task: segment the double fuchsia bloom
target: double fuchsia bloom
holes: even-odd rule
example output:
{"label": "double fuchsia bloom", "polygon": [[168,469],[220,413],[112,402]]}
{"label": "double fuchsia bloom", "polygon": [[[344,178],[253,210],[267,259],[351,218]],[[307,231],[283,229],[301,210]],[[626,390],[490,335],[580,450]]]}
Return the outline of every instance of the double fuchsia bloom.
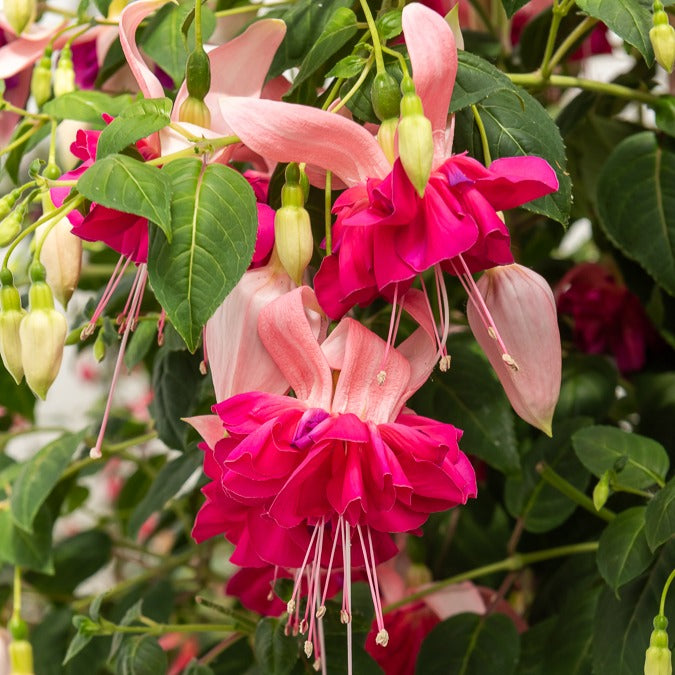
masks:
{"label": "double fuchsia bloom", "polygon": [[465,155],[451,155],[452,126],[448,127],[448,111],[457,68],[457,49],[452,31],[440,15],[416,2],[403,10],[403,30],[412,65],[414,84],[433,132],[434,152],[431,177],[421,198],[397,159],[392,167],[374,137],[366,129],[344,117],[300,105],[230,98],[220,101],[221,114],[246,145],[269,160],[305,162],[332,171],[349,189],[335,202],[334,253],[324,259],[314,282],[319,302],[328,315],[337,319],[356,304],[366,305],[381,293],[390,299],[400,297],[421,273],[434,267],[442,317],[438,348],[443,355],[449,315],[441,269],[457,274],[472,292],[476,292],[470,272],[512,262],[508,229],[495,211],[514,207],[554,191],[559,187],[555,172],[539,157],[518,157],[498,159],[487,168]]}
{"label": "double fuchsia bloom", "polygon": [[[260,311],[259,332],[264,345],[297,398],[258,392],[242,393],[214,406],[228,437],[220,439],[206,454],[205,469],[215,482],[205,487],[207,502],[198,515],[194,533],[198,540],[223,531],[236,547],[231,561],[248,566],[266,563],[295,569],[295,586],[289,606],[289,621],[307,633],[306,652],[321,655],[320,627],[315,620],[324,614],[327,582],[320,579],[330,579],[332,570],[343,567],[344,581],[342,619],[349,624],[351,568],[363,567],[370,585],[377,619],[379,644],[386,645],[388,638],[383,622],[375,565],[396,552],[388,533],[416,531],[431,513],[460,504],[476,494],[475,474],[466,456],[457,448],[461,430],[403,410],[406,400],[419,388],[433,368],[436,350],[432,335],[421,327],[396,350],[353,319],[343,319],[329,337],[320,343],[310,321],[320,311],[312,291],[303,286],[281,297]],[[303,619],[299,616],[301,579],[310,579]]]}

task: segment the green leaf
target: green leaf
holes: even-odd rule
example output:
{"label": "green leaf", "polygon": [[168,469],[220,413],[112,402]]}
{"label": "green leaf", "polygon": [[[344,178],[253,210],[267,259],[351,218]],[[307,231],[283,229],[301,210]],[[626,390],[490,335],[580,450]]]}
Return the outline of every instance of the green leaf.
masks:
{"label": "green leaf", "polygon": [[588,472],[579,463],[571,449],[571,436],[579,429],[585,426],[591,421],[587,418],[572,418],[558,422],[554,428],[554,438],[539,437],[522,459],[522,471],[520,475],[508,476],[505,487],[505,503],[512,516],[523,517],[525,529],[530,532],[540,533],[548,531],[563,523],[575,510],[578,505],[542,479],[536,468],[539,463],[543,461],[580,491],[585,490],[589,480]]}
{"label": "green leaf", "polygon": [[606,471],[613,470],[617,472],[617,480],[620,484],[639,489],[644,489],[665,478],[669,465],[668,455],[661,445],[649,438],[633,433],[627,433],[615,427],[603,426],[593,426],[575,433],[572,440],[575,452],[584,466],[598,478]]}
{"label": "green leaf", "polygon": [[171,225],[170,202],[167,196],[171,193],[171,185],[165,174],[157,168],[124,155],[114,154],[97,161],[82,174],[77,184],[78,191],[89,200],[109,208],[147,218],[158,225],[169,239],[172,235]]}
{"label": "green leaf", "polygon": [[114,117],[118,115],[133,102],[133,98],[127,94],[115,96],[92,90],[77,90],[54,99],[46,103],[43,107],[43,112],[60,120],[67,119],[89,123],[100,127],[104,126],[101,114],[106,113]]}
{"label": "green leaf", "polygon": [[150,408],[160,439],[170,447],[178,449],[184,448],[188,425],[180,419],[191,414],[195,406],[202,377],[199,371],[199,357],[194,356],[185,351],[170,351],[162,348],[157,355],[153,364],[152,385],[154,397]]}
{"label": "green leaf", "polygon": [[648,502],[646,512],[646,526],[645,531],[647,542],[652,551],[662,544],[672,538],[675,533],[675,477]]}
{"label": "green leaf", "polygon": [[650,66],[653,61],[654,55],[649,36],[649,31],[652,26],[651,0],[577,0],[578,7],[590,15],[602,21],[614,32],[631,45],[637,48]]}
{"label": "green leaf", "polygon": [[385,41],[393,38],[401,34],[402,30],[402,10],[397,8],[386,12],[377,18],[376,23],[377,30],[381,40]]}
{"label": "green leaf", "polygon": [[183,671],[183,675],[214,675],[213,669],[208,666],[201,664],[194,659],[189,662]]}
{"label": "green leaf", "polygon": [[11,517],[17,525],[28,532],[33,532],[33,521],[40,508],[60,479],[61,475],[68,465],[75,451],[84,438],[86,432],[66,434],[45,446],[32,458],[25,463],[13,486],[10,504],[11,508]]}
{"label": "green leaf", "polygon": [[598,180],[598,208],[602,226],[610,239],[626,256],[637,261],[670,295],[675,295],[675,148],[667,139],[658,139],[654,132],[646,131],[627,138],[617,146],[608,159]]}
{"label": "green leaf", "polygon": [[488,616],[482,616],[463,612],[446,620],[434,627],[422,644],[415,670],[416,675],[448,675],[449,673],[467,675],[484,675],[488,673],[498,673],[504,675],[515,673],[520,653],[520,638],[512,621],[504,615],[496,613]]}
{"label": "green leaf", "polygon": [[309,77],[319,69],[357,33],[357,18],[354,12],[346,7],[338,7],[334,12],[302,62],[299,73],[287,95],[292,92]]}
{"label": "green leaf", "polygon": [[254,642],[254,650],[257,663],[260,668],[262,675],[287,675],[291,673],[298,659],[298,642],[294,637],[284,635],[284,621],[266,617],[260,620],[256,628]]}
{"label": "green leaf", "polygon": [[184,454],[169,462],[160,470],[146,495],[134,510],[127,526],[127,533],[130,538],[135,539],[142,525],[152,513],[163,508],[168,501],[175,496],[184,485],[190,476],[202,465],[202,452],[196,451]]}
{"label": "green leaf", "polygon": [[615,392],[618,381],[618,373],[615,367],[605,358],[599,356],[582,354],[572,354],[563,360],[561,392],[556,409],[556,416],[560,419],[573,416],[584,415],[602,419],[606,416],[615,398]]}
{"label": "green leaf", "polygon": [[675,136],[675,96],[668,95],[661,97],[651,106],[655,113],[655,121],[658,128],[671,136]]}
{"label": "green leaf", "polygon": [[169,243],[163,235],[152,230],[148,267],[150,281],[157,298],[166,311],[169,318],[191,351],[195,350],[201,337],[202,328],[242,276],[249,264],[253,253],[257,230],[257,213],[253,191],[247,181],[238,172],[219,164],[211,164],[204,168],[202,162],[196,158],[173,161],[161,171],[172,186],[171,219],[173,238]]}
{"label": "green leaf", "polygon": [[649,548],[645,534],[645,507],[634,507],[621,512],[605,529],[600,538],[597,556],[597,563],[600,573],[610,587],[616,592],[623,585],[639,576],[650,564],[652,560],[652,554]]}
{"label": "green leaf", "polygon": [[530,0],[502,0],[502,4],[506,13],[508,18],[511,18],[516,11],[524,6]]}
{"label": "green leaf", "polygon": [[127,638],[118,655],[116,663],[116,675],[157,675],[168,671],[168,661],[166,653],[159,644],[156,638],[149,636]]}
{"label": "green leaf", "polygon": [[354,77],[360,74],[364,67],[367,61],[367,59],[361,56],[355,55],[349,55],[336,63],[326,75],[327,78],[332,77],[336,77],[344,79]]}
{"label": "green leaf", "polygon": [[459,51],[458,56],[458,67],[455,85],[452,94],[450,106],[450,112],[457,112],[486,99],[489,95],[504,89],[512,89],[513,85],[501,72],[484,59],[466,51]]}
{"label": "green leaf", "polygon": [[73,623],[77,630],[77,632],[69,645],[65,656],[63,660],[62,665],[66,664],[86,647],[94,637],[93,635],[86,632],[81,632],[81,628],[89,624],[91,620],[87,617],[83,616],[75,616],[73,619]]}
{"label": "green leaf", "polygon": [[413,400],[412,406],[422,414],[452,422],[464,431],[461,447],[504,473],[516,472],[520,466],[513,426],[513,416],[510,405],[488,362],[478,350],[471,335],[451,335],[448,341],[448,350],[453,356],[452,366],[448,373],[435,376],[433,381],[424,386]]}
{"label": "green leaf", "polygon": [[287,28],[285,37],[276,53],[268,74],[268,78],[273,78],[281,74],[289,68],[299,66],[305,57],[313,47],[317,35],[321,34],[328,21],[332,16],[336,9],[349,7],[353,4],[351,0],[324,0],[320,2],[313,0],[300,0],[287,10],[273,10],[266,15],[269,17],[280,18],[284,20]]}
{"label": "green leaf", "polygon": [[[168,4],[163,6],[149,23],[139,40],[144,52],[172,77],[176,85],[185,78],[185,70],[188,54],[194,47],[194,21],[189,30],[189,38],[186,45],[182,31],[183,24],[190,13],[194,11],[194,3],[187,2],[182,4]],[[202,6],[202,36],[205,42],[213,32],[216,24],[215,15],[207,6]]]}
{"label": "green leaf", "polygon": [[0,509],[0,562],[4,562],[30,570],[48,573],[53,573],[53,568],[51,550],[51,542],[52,520],[46,508],[39,511],[33,522],[33,532],[29,533],[14,524],[10,511],[6,509]]}
{"label": "green leaf", "polygon": [[137,101],[121,112],[101,133],[97,147],[97,158],[100,159],[110,154],[117,153],[133,143],[161,129],[170,123],[170,116],[172,105],[171,99],[166,98],[144,99]]}
{"label": "green leaf", "polygon": [[[656,562],[648,573],[623,587],[620,599],[607,586],[601,594],[596,613],[593,631],[593,672],[598,674],[631,675],[643,672],[645,655],[652,629],[652,620],[659,610],[659,602],[662,589],[668,576],[675,567],[675,541],[670,541],[661,551]],[[675,616],[675,594],[669,592],[664,613],[669,617]]]}
{"label": "green leaf", "polygon": [[[559,183],[559,191],[523,205],[524,209],[550,217],[565,226],[568,222],[571,206],[571,181],[566,171],[566,161],[565,148],[556,124],[542,105],[525,91],[512,85],[506,76],[501,75],[503,86],[475,104],[484,126],[492,159],[516,156],[533,155],[545,158],[556,173]],[[470,155],[484,162],[481,139],[471,109],[464,109],[457,112],[453,152],[468,151]],[[493,69],[495,79],[499,72]]]}
{"label": "green leaf", "polygon": [[157,324],[153,321],[141,321],[133,332],[124,355],[124,362],[127,369],[131,370],[143,360],[149,351],[155,341],[157,333]]}
{"label": "green leaf", "polygon": [[517,675],[545,675],[543,669],[543,663],[547,653],[549,639],[553,632],[557,620],[557,616],[551,616],[544,620],[539,622],[532,626],[520,636],[521,642],[521,653],[517,671]]}

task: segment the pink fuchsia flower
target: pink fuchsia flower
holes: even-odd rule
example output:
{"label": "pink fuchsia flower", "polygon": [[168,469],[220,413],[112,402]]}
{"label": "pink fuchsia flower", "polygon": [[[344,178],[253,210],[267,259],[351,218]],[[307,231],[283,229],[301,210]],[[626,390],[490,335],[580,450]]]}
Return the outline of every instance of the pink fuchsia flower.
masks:
{"label": "pink fuchsia flower", "polygon": [[[326,597],[319,581],[322,566],[328,578],[334,568],[344,568],[343,618],[347,623],[350,615],[349,589],[352,568],[365,567],[380,628],[379,644],[386,645],[375,566],[396,551],[386,533],[417,530],[431,513],[458,505],[477,493],[473,469],[457,444],[462,431],[403,410],[406,401],[426,379],[434,364],[435,346],[432,336],[421,327],[396,350],[352,319],[344,319],[325,341],[319,343],[309,319],[320,312],[312,290],[302,286],[262,309],[259,320],[260,337],[297,399],[255,391],[235,396],[214,406],[228,435],[205,453],[205,471],[215,480],[203,490],[208,499],[197,518],[194,533],[198,539],[222,531],[236,546],[232,561],[246,566],[266,563],[295,569],[295,586],[288,610],[301,627],[309,627],[307,650],[318,652],[316,613],[321,617]],[[306,573],[312,578],[302,621],[296,611],[299,607],[300,581]]]}
{"label": "pink fuchsia flower", "polygon": [[572,316],[574,323],[574,342],[580,350],[591,354],[610,353],[615,357],[619,370],[624,373],[640,370],[645,363],[647,347],[656,344],[658,337],[639,300],[628,288],[620,284],[612,273],[602,265],[594,263],[585,263],[574,267],[559,281],[555,291],[558,312]]}
{"label": "pink fuchsia flower", "polygon": [[[389,298],[400,297],[420,273],[434,266],[445,337],[448,311],[440,268],[452,271],[472,287],[471,272],[512,261],[508,230],[495,211],[513,207],[554,191],[558,185],[555,173],[544,160],[533,156],[498,159],[487,169],[471,158],[451,155],[451,127],[447,126],[448,110],[457,68],[457,53],[452,30],[438,14],[415,2],[403,10],[403,30],[413,69],[415,87],[432,127],[434,146],[432,173],[422,198],[416,193],[398,159],[392,168],[374,137],[363,127],[341,116],[303,106],[270,101],[229,98],[220,101],[222,115],[246,145],[271,161],[300,161],[332,171],[349,189],[336,201],[334,209],[338,216],[334,229],[334,252],[324,260],[314,282],[319,302],[330,317],[337,319],[355,304],[365,305],[381,294]],[[440,350],[444,351],[444,338],[439,338]]]}
{"label": "pink fuchsia flower", "polygon": [[[528,268],[514,264],[494,268],[485,272],[477,284],[478,292],[471,295],[467,310],[469,323],[474,334],[497,374],[515,412],[526,421],[550,436],[553,413],[559,396],[561,380],[561,345],[553,294],[545,279]],[[494,329],[495,324],[499,326],[499,334]]]}

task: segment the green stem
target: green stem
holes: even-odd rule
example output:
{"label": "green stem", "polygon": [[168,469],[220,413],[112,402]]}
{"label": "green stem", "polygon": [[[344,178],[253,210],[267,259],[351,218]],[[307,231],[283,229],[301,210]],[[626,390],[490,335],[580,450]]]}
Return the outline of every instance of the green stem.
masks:
{"label": "green stem", "polygon": [[531,564],[547,560],[565,556],[595,552],[598,547],[598,542],[588,542],[557,547],[544,550],[521,554],[516,554],[498,562],[488,564],[434,583],[384,607],[383,612],[388,613],[414,601],[418,600],[434,593],[450,585],[492,574],[496,572],[509,571],[517,571]]}
{"label": "green stem", "polygon": [[334,113],[338,111],[354,96],[365,80],[372,67],[372,60],[369,60],[366,64],[361,74],[353,86],[349,91],[331,111]]}
{"label": "green stem", "polygon": [[521,74],[511,73],[505,73],[514,84],[526,87],[540,87],[546,84],[558,88],[576,88],[640,102],[650,105],[654,105],[660,101],[660,97],[651,93],[632,89],[628,87],[612,83],[608,83],[569,76],[557,75],[551,75],[545,80],[540,73]]}
{"label": "green stem", "polygon": [[234,632],[236,629],[233,625],[225,624],[156,624],[148,626],[123,626],[114,624],[106,621],[98,635],[112,635],[118,633],[156,635],[162,635],[169,632],[180,633],[207,632]]}
{"label": "green stem", "polygon": [[393,49],[388,48],[383,46],[382,48],[383,52],[395,57],[398,59],[402,72],[404,76],[408,76],[409,74],[407,63],[404,56],[399,52]]}
{"label": "green stem", "polygon": [[623,485],[615,482],[610,479],[610,487],[613,492],[623,492],[634,495],[642,497],[646,499],[651,499],[654,495],[646,490],[642,490]]}
{"label": "green stem", "polygon": [[322,110],[327,110],[333,102],[337,96],[340,88],[343,82],[343,78],[337,78],[337,79],[331,88],[328,95],[326,99],[321,107]]}
{"label": "green stem", "polygon": [[552,69],[550,65],[550,61],[552,56],[560,24],[564,15],[561,11],[557,0],[554,1],[552,12],[552,20],[548,35],[544,53],[539,71],[544,81],[548,79]]}
{"label": "green stem", "polygon": [[484,158],[485,166],[489,167],[491,163],[491,155],[489,147],[489,144],[485,128],[476,105],[472,105],[471,107],[481,140]]}
{"label": "green stem", "polygon": [[15,140],[6,146],[0,149],[0,156],[8,153],[18,147],[26,141],[40,129],[44,124],[44,122],[41,122],[34,125]]}
{"label": "green stem", "polygon": [[51,125],[50,136],[49,152],[48,157],[48,165],[55,165],[56,161],[56,134],[58,126],[57,122],[54,118],[50,120]]}
{"label": "green stem", "polygon": [[195,49],[199,50],[203,49],[202,34],[201,12],[202,0],[195,0],[194,25],[195,23]]}
{"label": "green stem", "polygon": [[15,565],[14,569],[13,592],[13,605],[12,616],[18,619],[21,619],[21,570],[19,566]]}
{"label": "green stem", "polygon": [[598,20],[592,17],[586,17],[564,40],[552,56],[549,62],[549,74],[575,44],[580,39],[591,29],[598,23]]}
{"label": "green stem", "polygon": [[675,577],[675,569],[673,569],[668,578],[665,584],[661,595],[660,608],[660,615],[665,615],[665,605],[667,593],[670,585]]}
{"label": "green stem", "polygon": [[332,252],[332,217],[331,213],[332,209],[332,196],[331,192],[332,184],[332,173],[329,171],[326,172],[325,187],[325,199],[324,203],[325,213],[325,245],[326,255],[330,256]]}
{"label": "green stem", "polygon": [[374,51],[377,73],[385,72],[384,62],[382,52],[382,46],[380,42],[379,35],[372,13],[368,4],[367,0],[359,0],[369,27]]}
{"label": "green stem", "polygon": [[617,515],[604,507],[598,511],[596,510],[592,500],[582,492],[575,487],[544,462],[540,462],[536,468],[542,479],[551,485],[568,498],[582,508],[608,522],[611,522]]}
{"label": "green stem", "polygon": [[175,160],[187,157],[194,157],[198,155],[210,153],[221,148],[241,142],[238,136],[226,136],[217,138],[201,140],[192,147],[181,150],[170,154],[146,161],[145,164],[153,166],[159,166]]}

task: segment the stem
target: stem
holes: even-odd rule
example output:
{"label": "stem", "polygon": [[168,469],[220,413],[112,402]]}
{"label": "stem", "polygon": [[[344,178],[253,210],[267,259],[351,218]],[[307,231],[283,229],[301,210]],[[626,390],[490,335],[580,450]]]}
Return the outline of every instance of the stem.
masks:
{"label": "stem", "polygon": [[661,595],[660,608],[660,615],[665,615],[665,603],[668,590],[670,585],[675,577],[675,568],[670,574],[665,584]]}
{"label": "stem", "polygon": [[194,14],[195,32],[195,50],[199,50],[203,49],[202,34],[201,14],[201,10],[202,0],[195,0],[195,10]]}
{"label": "stem", "polygon": [[192,147],[181,150],[170,154],[146,161],[145,164],[153,166],[160,166],[177,159],[188,157],[193,157],[197,155],[213,152],[217,149],[241,142],[238,136],[226,136],[212,139],[201,140]]}
{"label": "stem", "polygon": [[8,153],[18,147],[26,141],[40,129],[44,124],[44,122],[41,122],[34,125],[23,134],[15,140],[0,150],[0,156]]}
{"label": "stem", "polygon": [[598,23],[598,20],[592,17],[586,17],[563,41],[551,58],[549,64],[549,71],[552,71],[553,69],[580,38],[581,38]]}
{"label": "stem", "polygon": [[485,128],[476,105],[472,105],[471,107],[474,117],[481,139],[483,154],[486,167],[488,167],[491,163],[491,155],[487,136]]}
{"label": "stem", "polygon": [[383,613],[388,613],[414,601],[418,600],[434,593],[450,585],[488,575],[496,572],[507,571],[516,571],[534,563],[565,556],[595,552],[598,547],[598,542],[587,542],[551,548],[544,550],[521,554],[516,554],[501,561],[482,566],[431,584],[383,608]]}
{"label": "stem", "polygon": [[654,105],[660,101],[660,97],[649,92],[638,91],[625,86],[569,76],[557,75],[550,75],[546,80],[538,73],[523,74],[505,73],[514,84],[526,87],[540,87],[546,84],[558,88],[579,88],[583,90],[592,91],[617,97],[641,102],[650,105]]}
{"label": "stem", "polygon": [[21,619],[21,570],[19,566],[15,564],[14,570],[13,593],[13,605],[12,616]]}
{"label": "stem", "polygon": [[388,48],[383,46],[382,48],[383,52],[395,57],[398,59],[402,72],[404,76],[408,76],[409,74],[407,63],[404,56],[399,52],[393,49]]}
{"label": "stem", "polygon": [[331,111],[334,113],[344,106],[359,89],[365,80],[372,67],[372,62],[370,59],[366,64],[361,74],[353,86],[349,91]]}
{"label": "stem", "polygon": [[380,42],[379,35],[374,19],[368,4],[367,0],[360,0],[360,3],[370,30],[374,51],[377,73],[385,72],[384,62],[382,52],[382,46]]}
{"label": "stem", "polygon": [[321,108],[323,110],[327,110],[335,99],[343,82],[343,78],[337,78]]}
{"label": "stem", "polygon": [[51,121],[50,141],[48,159],[48,164],[53,166],[56,162],[55,158],[56,154],[56,134],[58,126],[57,122],[54,118]]}
{"label": "stem", "polygon": [[332,218],[331,220],[332,202],[331,188],[332,180],[332,173],[329,171],[326,172],[325,193],[325,248],[327,256],[331,255],[332,251]]}
{"label": "stem", "polygon": [[608,522],[611,522],[616,516],[616,514],[604,507],[598,511],[596,510],[592,500],[552,469],[549,465],[544,462],[540,462],[536,468],[542,479],[551,485],[568,498],[582,508]]}
{"label": "stem", "polygon": [[554,0],[552,12],[552,20],[548,35],[543,58],[539,70],[544,81],[548,79],[552,69],[550,62],[553,52],[560,24],[564,15],[560,10],[558,0]]}
{"label": "stem", "polygon": [[233,632],[236,627],[226,624],[158,624],[147,626],[122,626],[106,621],[98,635],[112,635],[118,633],[156,635],[161,635],[170,632],[182,633],[203,632]]}
{"label": "stem", "polygon": [[610,480],[610,487],[613,492],[624,492],[642,497],[646,499],[651,499],[654,495],[646,490],[642,490],[623,485]]}

